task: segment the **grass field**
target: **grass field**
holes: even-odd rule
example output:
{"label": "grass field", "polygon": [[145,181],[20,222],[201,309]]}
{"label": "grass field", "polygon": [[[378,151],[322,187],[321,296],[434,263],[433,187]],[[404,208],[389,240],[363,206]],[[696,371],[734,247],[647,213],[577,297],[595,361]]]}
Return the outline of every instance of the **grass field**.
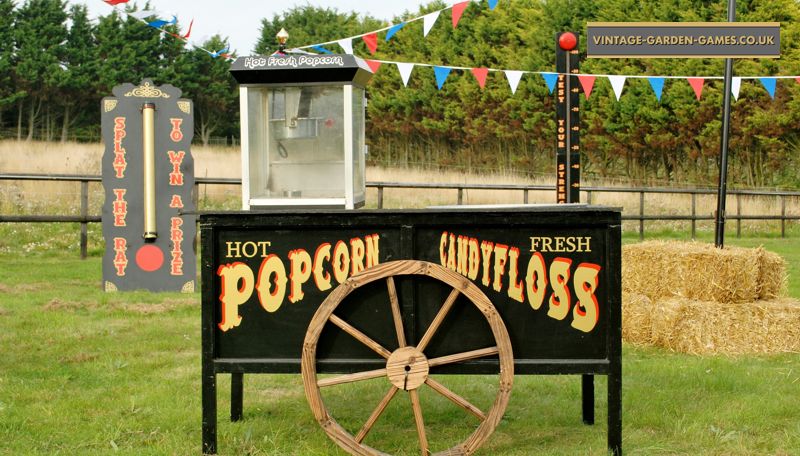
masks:
{"label": "grass field", "polygon": [[[99,224],[89,224],[89,260],[78,260],[78,224],[0,224],[0,455],[185,455],[200,454],[200,294],[105,293],[100,290],[102,238]],[[701,357],[623,345],[623,445],[626,455],[800,455],[800,354],[735,357],[717,356]],[[580,382],[577,376],[516,377],[510,404],[499,427],[479,455],[606,455],[605,378],[597,379],[597,425],[589,427],[580,422]],[[316,424],[306,402],[300,375],[252,375],[245,378],[245,419],[238,423],[228,422],[229,399],[228,378],[222,374],[219,385],[219,450],[222,455],[343,455]],[[13,153],[7,141],[0,144],[0,168],[5,172],[52,172],[97,174],[97,150],[45,148],[35,156]],[[77,188],[0,183],[0,213],[76,213]],[[787,240],[777,237],[775,226],[747,224],[738,239],[730,223],[726,245],[759,246],[779,253],[789,262],[789,295],[800,300],[800,227],[792,223]],[[388,450],[412,443],[399,454],[418,454],[410,407],[389,408],[374,432],[373,446]],[[332,397],[341,421],[362,422],[383,392],[383,386],[368,384],[358,391],[344,388]],[[423,395],[429,430],[447,438],[474,425],[465,414],[451,405]],[[405,172],[401,175],[372,168],[370,180],[443,181],[475,182],[471,176]],[[489,401],[480,377],[447,377],[443,382],[476,402]],[[389,207],[413,200],[423,205],[455,202],[454,194],[386,193]],[[688,238],[688,224],[647,224],[647,238]],[[201,171],[209,169],[235,174],[237,167],[217,168],[213,164],[230,156],[230,150],[207,150],[199,176],[238,177]],[[217,208],[238,197],[238,189],[201,189],[201,200]],[[466,203],[501,202],[510,197],[495,193],[468,192]],[[687,202],[679,198],[647,203],[658,211],[685,210]],[[744,201],[742,213],[763,213],[763,201]],[[711,226],[701,224],[698,236],[700,242],[712,242]],[[99,213],[100,187],[93,187],[91,213]],[[624,243],[638,241],[634,225],[625,227]],[[54,170],[46,166],[66,157],[72,168]],[[603,204],[634,207],[639,201],[595,201]],[[494,176],[487,180],[520,183],[515,176]],[[13,164],[8,157],[26,157]],[[12,168],[28,164],[36,169]]]}
{"label": "grass field", "polygon": [[[80,261],[73,246],[62,251],[54,243],[46,252],[35,246],[28,252],[5,250],[0,256],[0,454],[175,454],[200,454],[200,348],[199,295],[134,293],[108,294],[100,291],[100,260],[97,250],[88,260]],[[800,411],[796,399],[800,390],[800,356],[698,357],[623,346],[623,433],[625,454],[800,455]],[[517,376],[511,402],[501,424],[480,455],[545,455],[605,454],[605,380],[597,379],[597,426],[585,427],[580,420],[579,380],[577,376],[533,377]],[[310,455],[341,454],[314,421],[306,403],[299,375],[252,375],[245,379],[245,420],[236,424],[228,422],[228,376],[220,376],[219,454]],[[413,421],[405,408],[387,412],[372,444],[392,448],[402,441],[414,441]],[[432,402],[425,410],[441,420],[443,431],[469,420],[449,403]],[[800,240],[742,239],[742,244],[767,244],[797,264]],[[444,379],[454,390],[480,391],[480,378],[460,377]],[[357,396],[372,407],[379,392],[369,386]],[[794,274],[790,294],[800,297]],[[353,398],[346,390],[340,396],[351,404]]]}

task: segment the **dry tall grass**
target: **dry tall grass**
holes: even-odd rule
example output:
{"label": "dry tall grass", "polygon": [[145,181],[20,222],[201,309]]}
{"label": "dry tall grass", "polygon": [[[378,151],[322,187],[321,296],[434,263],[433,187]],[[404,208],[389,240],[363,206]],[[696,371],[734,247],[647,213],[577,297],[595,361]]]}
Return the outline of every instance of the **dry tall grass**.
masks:
{"label": "dry tall grass", "polygon": [[[103,146],[99,144],[24,142],[0,141],[0,173],[30,173],[99,175]],[[76,214],[79,210],[80,187],[78,183],[0,181],[0,213],[29,213]],[[472,174],[454,171],[450,172],[376,167],[368,167],[367,181],[491,184],[553,185],[554,179],[524,177],[511,174]],[[192,152],[195,162],[195,177],[241,178],[239,148],[214,146],[210,147],[193,146]],[[419,208],[435,205],[448,205],[457,203],[457,190],[384,189],[384,208]],[[645,197],[645,214],[691,214],[691,195],[652,194]],[[774,198],[729,196],[727,214],[741,213],[747,215],[780,214],[780,202]],[[238,186],[204,185],[199,187],[201,207],[237,207],[240,193]],[[463,195],[463,204],[522,204],[523,191],[479,190],[466,190]],[[639,195],[634,193],[593,193],[591,203],[623,208],[625,214],[639,214]],[[696,199],[696,214],[711,216],[716,208],[716,195],[701,196]],[[99,213],[103,197],[102,187],[98,184],[90,184],[90,213]],[[528,198],[529,203],[553,204],[555,197],[552,191],[530,191]],[[686,230],[689,222],[658,222],[658,226],[665,229]],[[800,200],[787,198],[787,214],[800,214]],[[765,231],[765,221],[743,222],[743,230],[754,229]],[[367,189],[367,207],[377,206],[377,189]],[[621,185],[586,180],[583,185]],[[712,222],[700,222],[697,229],[712,229]],[[637,229],[638,222],[626,223],[625,229]],[[583,191],[581,201],[587,201],[590,195]],[[654,223],[648,222],[648,229]]]}

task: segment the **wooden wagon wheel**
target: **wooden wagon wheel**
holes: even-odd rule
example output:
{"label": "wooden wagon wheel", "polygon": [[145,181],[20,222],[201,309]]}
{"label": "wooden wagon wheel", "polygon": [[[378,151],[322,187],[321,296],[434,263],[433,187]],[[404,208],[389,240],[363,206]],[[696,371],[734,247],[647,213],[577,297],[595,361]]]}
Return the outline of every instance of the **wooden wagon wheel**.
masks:
{"label": "wooden wagon wheel", "polygon": [[[476,417],[481,422],[473,433],[461,443],[436,455],[470,455],[492,434],[507,406],[513,382],[513,356],[509,336],[500,316],[488,298],[471,282],[463,276],[435,264],[412,260],[401,260],[382,264],[368,269],[352,277],[331,292],[316,312],[309,325],[305,338],[302,357],[302,374],[306,396],[316,419],[333,441],[352,454],[373,456],[386,454],[362,443],[366,436],[399,390],[407,391],[412,407],[421,452],[424,456],[430,454],[418,389],[424,384]],[[386,279],[390,299],[388,305],[392,313],[399,349],[391,352],[333,313],[336,308],[353,290],[371,282]],[[496,346],[429,359],[423,353],[460,294],[464,295],[486,318],[495,339]],[[406,341],[393,277],[399,275],[421,275],[433,278],[454,288],[416,346],[409,346]],[[340,328],[387,360],[385,368],[321,379],[317,379],[316,362],[316,349],[323,327],[329,322]],[[483,412],[468,401],[428,376],[431,367],[493,356],[499,356],[499,382],[496,396],[490,410]],[[320,390],[330,386],[366,380],[385,377],[390,384],[388,391],[356,435],[351,434],[335,421],[326,408]]]}

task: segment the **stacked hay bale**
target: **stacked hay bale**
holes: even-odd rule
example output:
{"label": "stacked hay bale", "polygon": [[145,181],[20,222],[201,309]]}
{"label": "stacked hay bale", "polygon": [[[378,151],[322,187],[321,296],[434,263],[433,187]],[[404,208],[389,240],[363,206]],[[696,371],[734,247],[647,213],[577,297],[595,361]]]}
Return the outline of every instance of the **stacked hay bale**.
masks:
{"label": "stacked hay bale", "polygon": [[784,297],[787,279],[785,262],[779,255],[760,249],[733,248],[717,249],[713,245],[691,242],[650,241],[623,247],[622,275],[623,281],[623,339],[632,344],[652,345],[692,354],[732,354],[800,352],[800,303]]}

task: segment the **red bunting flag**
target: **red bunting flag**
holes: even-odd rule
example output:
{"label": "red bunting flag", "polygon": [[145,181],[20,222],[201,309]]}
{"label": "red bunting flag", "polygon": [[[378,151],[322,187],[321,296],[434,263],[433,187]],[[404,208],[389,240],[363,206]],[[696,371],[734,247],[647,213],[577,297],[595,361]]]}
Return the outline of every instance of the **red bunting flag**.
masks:
{"label": "red bunting flag", "polygon": [[186,34],[182,36],[183,39],[187,39],[190,37],[193,24],[193,18],[190,23],[190,25]]}
{"label": "red bunting flag", "polygon": [[367,58],[366,62],[374,74],[376,74],[381,66],[382,62],[374,60],[368,60]]}
{"label": "red bunting flag", "polygon": [[465,1],[460,3],[454,4],[452,7],[452,22],[453,28],[457,27],[458,23],[462,16],[464,11],[467,7],[471,1]]}
{"label": "red bunting flag", "polygon": [[370,51],[371,55],[375,53],[377,49],[377,34],[375,33],[372,33],[362,36],[363,41],[364,41]]}
{"label": "red bunting flag", "polygon": [[130,0],[102,0],[106,3],[113,6],[113,5],[124,4],[122,3],[126,3]]}
{"label": "red bunting flag", "polygon": [[488,68],[472,68],[471,71],[475,77],[481,89],[485,87],[487,76],[489,71]]}
{"label": "red bunting flag", "polygon": [[583,89],[586,99],[588,100],[592,92],[596,77],[592,75],[582,75],[578,77],[579,81]]}
{"label": "red bunting flag", "polygon": [[797,77],[795,78],[798,83],[800,83],[800,77]]}
{"label": "red bunting flag", "polygon": [[698,101],[699,99],[700,101],[704,83],[704,78],[687,78],[689,83],[693,89],[695,93]]}

